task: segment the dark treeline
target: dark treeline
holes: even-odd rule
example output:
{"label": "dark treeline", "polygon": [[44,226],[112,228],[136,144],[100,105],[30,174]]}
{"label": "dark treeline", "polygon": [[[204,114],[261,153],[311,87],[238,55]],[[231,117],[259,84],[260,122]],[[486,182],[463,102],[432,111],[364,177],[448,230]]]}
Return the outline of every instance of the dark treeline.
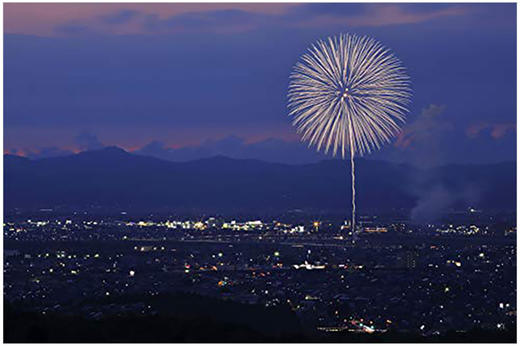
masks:
{"label": "dark treeline", "polygon": [[[140,316],[136,314],[128,314],[121,316],[107,315],[99,319],[90,319],[77,315],[58,313],[45,314],[23,311],[14,305],[4,301],[4,341],[10,343],[81,342],[88,343],[131,342],[151,343],[168,342],[333,342],[467,342],[516,342],[516,326],[508,326],[507,331],[493,331],[476,329],[466,333],[450,332],[444,335],[425,337],[420,335],[391,332],[370,335],[345,332],[341,333],[319,334],[301,327],[292,311],[284,307],[272,309],[257,305],[247,305],[188,294],[178,294],[158,297],[154,297],[152,304],[160,303],[161,308],[155,316]],[[124,304],[127,298],[120,297],[110,303]],[[96,303],[108,303],[108,301],[100,301]]]}

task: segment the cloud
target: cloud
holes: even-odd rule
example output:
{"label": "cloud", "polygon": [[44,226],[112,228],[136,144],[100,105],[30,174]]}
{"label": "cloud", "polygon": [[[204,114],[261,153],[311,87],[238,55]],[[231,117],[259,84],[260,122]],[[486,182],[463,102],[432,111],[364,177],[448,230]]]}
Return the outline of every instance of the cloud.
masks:
{"label": "cloud", "polygon": [[141,154],[155,156],[161,156],[168,152],[166,151],[168,150],[165,146],[163,142],[159,141],[152,141],[138,150],[137,152]]}
{"label": "cloud", "polygon": [[27,148],[23,149],[13,148],[5,150],[3,154],[8,154],[22,156],[32,159],[38,159],[56,157],[60,157],[74,154],[74,152],[70,150],[52,146],[49,147],[44,147],[40,149],[35,149],[37,150]]}
{"label": "cloud", "polygon": [[76,143],[78,145],[79,149],[83,151],[88,150],[94,150],[99,149],[103,147],[103,145],[99,140],[97,136],[89,132],[84,131],[79,134],[79,135],[75,137]]}
{"label": "cloud", "polygon": [[469,126],[466,130],[466,135],[470,138],[475,138],[481,135],[488,135],[494,139],[499,139],[503,137],[510,132],[516,132],[516,123],[495,123],[495,124],[484,122],[479,122]]}
{"label": "cloud", "polygon": [[403,130],[398,137],[394,145],[399,148],[405,150],[413,147],[419,143],[429,142],[441,132],[449,131],[453,129],[453,125],[440,116],[444,113],[445,106],[441,105],[431,104],[426,108],[424,108],[418,117],[412,122],[404,127]]}
{"label": "cloud", "polygon": [[[13,3],[4,5],[4,29],[6,33],[43,36],[54,36],[66,34],[68,32],[60,29],[72,25],[89,26],[88,32],[113,35],[128,34],[142,34],[147,32],[146,23],[152,20],[159,22],[189,13],[202,13],[223,10],[239,10],[254,14],[278,15],[284,13],[288,9],[299,4],[279,3],[266,4],[256,3],[155,3],[151,4],[141,3],[106,3],[102,4],[88,3],[73,4],[69,3]],[[225,18],[222,18],[222,24],[225,24]]]}
{"label": "cloud", "polygon": [[280,16],[270,14],[260,13],[240,9],[231,8],[213,10],[185,12],[166,17],[159,14],[125,9],[115,12],[78,21],[68,21],[63,24],[56,25],[53,30],[58,34],[103,34],[115,35],[138,34],[166,34],[189,33],[238,33],[255,29],[260,27],[280,24],[278,20]]}
{"label": "cloud", "polygon": [[516,124],[506,123],[502,124],[495,124],[492,128],[491,135],[494,139],[498,139],[503,137],[510,131],[516,131]]}
{"label": "cloud", "polygon": [[399,155],[406,157],[406,161],[418,167],[430,167],[435,166],[445,161],[449,154],[446,150],[446,145],[449,141],[450,135],[455,129],[454,125],[447,116],[444,105],[430,104],[428,107],[424,108],[418,116],[413,120],[404,126],[402,131],[397,138],[393,147]]}
{"label": "cloud", "polygon": [[116,12],[117,13],[113,13],[103,16],[101,16],[101,18],[105,23],[110,24],[115,24],[113,25],[119,24],[126,23],[130,21],[138,15],[139,13],[138,11],[127,9],[123,9]]}
{"label": "cloud", "polygon": [[413,24],[425,22],[439,18],[464,15],[468,13],[467,7],[438,4],[434,6],[415,5],[385,4],[349,4],[345,6],[341,6],[342,4],[317,4],[307,4],[308,20],[302,21],[296,21],[295,25],[303,26],[344,25],[352,27],[375,27],[392,25]]}
{"label": "cloud", "polygon": [[16,155],[20,156],[24,156],[26,154],[21,150],[20,150],[17,148],[12,148],[8,149],[4,149],[4,154]]}
{"label": "cloud", "polygon": [[74,154],[74,152],[66,149],[62,149],[57,147],[45,147],[37,151],[26,150],[24,156],[25,156],[32,159],[37,159],[66,156]]}
{"label": "cloud", "polygon": [[5,8],[5,32],[38,35],[74,35],[90,33],[116,35],[131,34],[204,32],[229,33],[276,26],[281,27],[309,27],[322,26],[377,27],[381,26],[420,23],[440,18],[464,15],[468,13],[468,6],[447,4],[427,5],[395,4],[244,4],[237,3],[219,4],[182,4],[7,4]]}
{"label": "cloud", "polygon": [[488,124],[486,123],[481,122],[470,125],[466,130],[466,135],[471,138],[475,138],[477,136],[484,130],[488,128]]}
{"label": "cloud", "polygon": [[259,26],[259,22],[268,17],[268,15],[258,14],[241,10],[233,9],[223,10],[203,12],[193,12],[175,16],[163,21],[158,21],[154,24],[154,28],[158,28],[162,31],[167,31],[172,30],[176,31],[199,32],[237,32],[250,30]]}

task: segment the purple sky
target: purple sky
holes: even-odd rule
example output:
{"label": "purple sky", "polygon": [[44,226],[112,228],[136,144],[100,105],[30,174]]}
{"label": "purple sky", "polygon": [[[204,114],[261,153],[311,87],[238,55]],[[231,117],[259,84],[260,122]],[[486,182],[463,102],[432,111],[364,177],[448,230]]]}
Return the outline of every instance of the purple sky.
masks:
{"label": "purple sky", "polygon": [[370,158],[422,164],[458,162],[492,162],[515,159],[516,127],[516,4],[165,4],[9,4],[4,5],[5,74],[4,145],[6,151],[35,157],[58,155],[68,152],[113,145],[171,159],[188,159],[211,154],[230,154],[282,161],[297,157],[303,162],[322,158],[297,143],[297,137],[285,110],[289,70],[299,57],[315,40],[342,32],[351,32],[373,36],[392,49],[407,67],[413,83],[414,95],[408,122],[398,139]]}

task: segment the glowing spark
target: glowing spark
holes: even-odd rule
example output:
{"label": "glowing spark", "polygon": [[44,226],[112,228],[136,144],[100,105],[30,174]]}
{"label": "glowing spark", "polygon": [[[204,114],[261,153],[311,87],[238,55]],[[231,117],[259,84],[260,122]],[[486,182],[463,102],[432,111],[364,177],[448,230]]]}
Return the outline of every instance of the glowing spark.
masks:
{"label": "glowing spark", "polygon": [[302,139],[318,150],[335,156],[340,152],[343,159],[350,152],[352,180],[352,229],[355,230],[355,182],[354,155],[361,156],[379,148],[399,133],[401,126],[404,122],[411,93],[409,86],[409,79],[399,60],[381,44],[373,39],[350,34],[343,34],[314,44],[295,66],[290,78],[288,97],[289,115],[293,117],[293,123]]}

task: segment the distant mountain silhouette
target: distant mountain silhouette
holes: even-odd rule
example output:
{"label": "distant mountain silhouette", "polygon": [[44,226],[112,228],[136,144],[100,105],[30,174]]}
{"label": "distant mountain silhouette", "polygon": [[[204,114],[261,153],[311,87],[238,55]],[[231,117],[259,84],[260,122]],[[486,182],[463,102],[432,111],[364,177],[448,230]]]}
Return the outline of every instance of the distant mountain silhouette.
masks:
{"label": "distant mountain silhouette", "polygon": [[[6,210],[13,208],[42,208],[63,205],[78,207],[99,206],[144,209],[149,210],[169,208],[173,210],[244,211],[281,212],[292,209],[334,212],[348,210],[350,203],[350,169],[347,162],[339,160],[327,160],[312,164],[294,165],[272,163],[256,160],[239,160],[220,156],[185,162],[173,162],[129,153],[117,147],[109,147],[67,156],[33,160],[11,155],[4,155],[4,185]],[[414,216],[437,212],[445,208],[475,206],[479,208],[498,210],[515,210],[516,166],[514,162],[484,165],[450,165],[427,170],[418,169],[411,166],[380,161],[357,159],[357,173],[358,205],[361,211],[389,211],[399,209],[410,210]]]}
{"label": "distant mountain silhouette", "polygon": [[237,159],[256,159],[270,162],[295,164],[314,163],[328,158],[325,154],[308,149],[306,144],[297,141],[295,142],[272,138],[265,139],[254,143],[248,143],[242,138],[235,136],[230,136],[216,140],[207,140],[196,146],[188,146],[177,148],[167,148],[164,143],[154,140],[133,153],[150,156],[170,161],[181,162],[221,155]]}

